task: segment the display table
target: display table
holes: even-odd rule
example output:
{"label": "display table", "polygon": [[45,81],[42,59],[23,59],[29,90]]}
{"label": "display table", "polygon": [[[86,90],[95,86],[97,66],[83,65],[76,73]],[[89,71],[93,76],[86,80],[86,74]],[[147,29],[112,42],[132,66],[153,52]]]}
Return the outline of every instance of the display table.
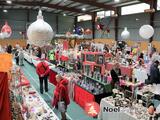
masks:
{"label": "display table", "polygon": [[137,99],[141,99],[143,97],[147,98],[149,94],[149,97],[152,97],[152,100],[155,99],[160,101],[160,84],[156,84],[158,85],[147,85],[145,86],[141,89],[136,91],[136,93]]}
{"label": "display table", "polygon": [[[124,80],[120,80],[119,85],[122,86],[130,87],[131,91],[133,91],[138,87],[142,87],[144,83],[143,83],[140,81],[135,83],[128,81]],[[108,75],[107,80],[109,83],[112,81],[112,77],[110,76],[109,77]]]}
{"label": "display table", "polygon": [[107,98],[103,98],[101,101],[100,106],[100,111],[99,116],[98,116],[100,120],[149,120],[145,118],[149,118],[149,115],[147,114],[147,110],[145,107],[142,107],[143,110],[146,111],[145,113],[144,111],[144,114],[142,118],[138,118],[137,116],[139,115],[136,114],[131,115],[129,111],[131,110],[128,108],[120,108],[120,111],[114,112],[115,111],[109,112],[104,111],[104,108],[112,108],[110,109],[114,108],[112,109],[116,108],[116,109],[119,107],[115,107],[113,103],[107,100]]}
{"label": "display table", "polygon": [[142,68],[136,69],[137,68],[133,69],[133,72],[134,76],[137,80],[138,81],[143,82],[141,83],[145,83],[145,80],[149,79],[148,78],[147,74],[147,70],[143,68],[142,70]]}
{"label": "display table", "polygon": [[93,94],[80,87],[79,85],[75,85],[74,90],[74,98],[75,102],[79,105],[84,109],[86,104],[94,101],[98,103],[100,103],[101,99],[107,96],[107,94],[106,93],[97,95],[93,95]]}
{"label": "display table", "polygon": [[34,63],[32,61],[33,57],[36,58],[36,56],[33,56],[31,55],[27,52],[23,51],[24,55],[24,59],[30,63],[30,64]]}
{"label": "display table", "polygon": [[[120,65],[121,73],[122,75],[126,75],[130,77],[132,76],[132,74],[133,68],[130,66],[128,66]],[[106,63],[106,69],[109,71],[113,68],[114,64],[115,63]]]}
{"label": "display table", "polygon": [[49,75],[49,82],[56,86],[57,83],[56,78],[57,72],[52,70],[51,68]]}
{"label": "display table", "polygon": [[26,114],[28,113],[24,113],[23,116],[25,120],[34,120],[32,119],[41,120],[45,120],[43,119],[52,120],[59,120],[59,119],[56,115],[52,110],[46,103],[43,99],[33,87],[29,88],[29,89],[25,87],[23,87],[23,100],[27,107],[28,107],[28,111],[30,115],[30,118],[25,117],[27,116]]}
{"label": "display table", "polygon": [[140,87],[144,84],[140,82],[134,83],[129,81],[121,80],[120,81],[120,86],[123,86],[130,87],[131,91],[133,91],[138,87]]}

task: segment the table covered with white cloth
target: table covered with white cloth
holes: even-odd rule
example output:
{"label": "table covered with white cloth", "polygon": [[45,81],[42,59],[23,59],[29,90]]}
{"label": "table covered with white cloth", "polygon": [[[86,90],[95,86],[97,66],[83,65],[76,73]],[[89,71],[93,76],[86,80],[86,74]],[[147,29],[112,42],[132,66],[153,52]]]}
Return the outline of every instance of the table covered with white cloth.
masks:
{"label": "table covered with white cloth", "polygon": [[24,57],[25,60],[32,64],[33,63],[33,59],[37,59],[39,57],[34,56],[27,52],[23,51]]}
{"label": "table covered with white cloth", "polygon": [[[112,111],[113,112],[107,111],[107,112],[103,109],[113,109],[111,108],[116,109],[118,109],[118,107],[114,107],[116,106],[111,102],[113,100],[109,101],[107,100],[107,96],[105,99],[104,97],[101,101],[100,106],[100,112],[98,116],[99,120],[148,120],[149,116],[147,113],[147,108],[145,114],[147,115],[142,115],[146,117],[147,118],[138,118],[136,114],[130,114],[130,108],[121,108],[120,106],[120,111],[116,112]],[[144,106],[143,108],[145,109]]]}

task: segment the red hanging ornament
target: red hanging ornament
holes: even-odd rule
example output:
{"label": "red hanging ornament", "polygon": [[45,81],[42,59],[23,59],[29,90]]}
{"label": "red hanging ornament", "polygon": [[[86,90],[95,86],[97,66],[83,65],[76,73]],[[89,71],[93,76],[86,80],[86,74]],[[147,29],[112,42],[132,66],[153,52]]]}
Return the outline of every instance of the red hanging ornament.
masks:
{"label": "red hanging ornament", "polygon": [[2,27],[1,31],[4,35],[5,33],[5,37],[8,38],[11,36],[12,32],[11,27],[9,26],[7,21],[6,21],[4,26]]}
{"label": "red hanging ornament", "polygon": [[110,33],[110,29],[108,28],[106,29],[107,33]]}
{"label": "red hanging ornament", "polygon": [[66,36],[68,37],[71,36],[71,32],[66,32]]}
{"label": "red hanging ornament", "polygon": [[104,25],[101,24],[97,24],[97,30],[103,30]]}
{"label": "red hanging ornament", "polygon": [[88,29],[85,30],[85,34],[88,35],[92,34],[92,30],[88,28]]}

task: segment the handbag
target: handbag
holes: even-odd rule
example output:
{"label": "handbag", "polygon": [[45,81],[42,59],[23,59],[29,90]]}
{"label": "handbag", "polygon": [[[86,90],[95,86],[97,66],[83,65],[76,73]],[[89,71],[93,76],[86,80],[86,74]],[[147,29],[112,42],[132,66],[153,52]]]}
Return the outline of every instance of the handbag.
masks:
{"label": "handbag", "polygon": [[64,101],[59,101],[58,104],[58,108],[59,112],[63,112],[62,113],[66,112],[66,106]]}
{"label": "handbag", "polygon": [[58,108],[59,112],[63,112],[61,113],[66,112],[66,106],[64,101],[62,100],[61,99],[61,94],[60,92],[58,104]]}

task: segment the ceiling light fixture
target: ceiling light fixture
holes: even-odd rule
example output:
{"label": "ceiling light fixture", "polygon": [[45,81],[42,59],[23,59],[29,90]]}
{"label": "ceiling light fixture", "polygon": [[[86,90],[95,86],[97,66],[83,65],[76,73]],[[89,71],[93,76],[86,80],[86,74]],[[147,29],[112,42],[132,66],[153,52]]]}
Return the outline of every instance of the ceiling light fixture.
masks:
{"label": "ceiling light fixture", "polygon": [[3,11],[3,12],[7,13],[8,12],[5,8]]}
{"label": "ceiling light fixture", "polygon": [[65,12],[63,15],[64,16],[66,16]]}
{"label": "ceiling light fixture", "polygon": [[86,11],[86,8],[82,8],[82,11]]}
{"label": "ceiling light fixture", "polygon": [[121,1],[119,0],[114,0],[115,3],[116,1],[116,3]]}
{"label": "ceiling light fixture", "polygon": [[11,0],[7,0],[6,3],[8,4],[12,4],[12,1]]}

